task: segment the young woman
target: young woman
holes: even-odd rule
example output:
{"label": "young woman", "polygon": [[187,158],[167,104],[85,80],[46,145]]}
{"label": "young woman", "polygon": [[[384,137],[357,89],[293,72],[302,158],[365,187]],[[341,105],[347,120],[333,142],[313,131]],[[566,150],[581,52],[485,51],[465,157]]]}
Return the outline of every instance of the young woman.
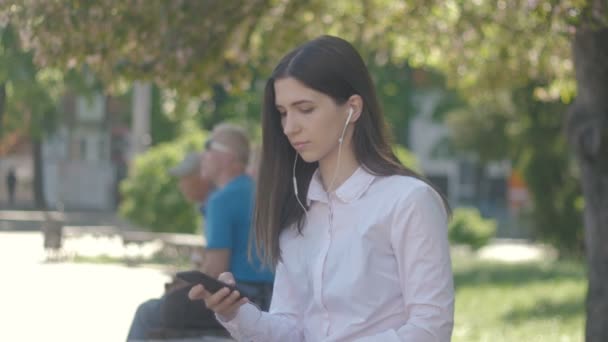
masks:
{"label": "young woman", "polygon": [[[448,208],[442,197],[426,181],[399,163],[389,144],[381,111],[369,73],[361,57],[351,44],[339,38],[323,35],[298,47],[284,57],[266,84],[263,114],[263,140],[254,228],[258,252],[276,269],[274,290],[270,312],[263,312],[226,288],[211,295],[202,285],[191,288],[190,299],[202,299],[238,341],[450,341],[453,324],[454,291],[447,235]],[[230,274],[222,274],[219,279],[229,283],[235,282]]]}

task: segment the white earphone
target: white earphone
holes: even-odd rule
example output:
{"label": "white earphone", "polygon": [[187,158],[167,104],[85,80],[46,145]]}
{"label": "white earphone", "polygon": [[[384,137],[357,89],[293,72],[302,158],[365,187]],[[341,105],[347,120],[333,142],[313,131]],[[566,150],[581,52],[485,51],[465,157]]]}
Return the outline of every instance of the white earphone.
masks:
{"label": "white earphone", "polygon": [[346,129],[351,119],[353,112],[352,106],[350,109],[349,107],[349,111],[347,119],[343,128],[341,136],[338,141],[341,144],[343,142],[343,138],[346,131]]}

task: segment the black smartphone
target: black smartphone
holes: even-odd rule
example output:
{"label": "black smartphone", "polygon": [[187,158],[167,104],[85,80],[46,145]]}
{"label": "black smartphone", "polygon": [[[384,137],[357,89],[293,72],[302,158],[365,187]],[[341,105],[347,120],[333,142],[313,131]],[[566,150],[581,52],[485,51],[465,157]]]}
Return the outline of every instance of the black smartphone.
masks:
{"label": "black smartphone", "polygon": [[236,285],[229,285],[202,272],[194,270],[195,271],[187,271],[179,272],[175,275],[179,278],[189,283],[194,284],[202,284],[209,293],[214,293],[225,287],[230,289],[232,291],[239,291],[240,298],[245,297],[252,298],[253,294],[252,291],[242,286]]}

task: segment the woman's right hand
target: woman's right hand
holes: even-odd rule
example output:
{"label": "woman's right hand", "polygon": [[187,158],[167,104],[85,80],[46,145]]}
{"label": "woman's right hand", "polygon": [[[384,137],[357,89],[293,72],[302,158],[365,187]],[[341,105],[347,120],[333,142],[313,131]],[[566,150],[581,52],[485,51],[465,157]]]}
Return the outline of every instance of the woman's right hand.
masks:
{"label": "woman's right hand", "polygon": [[[207,291],[202,284],[198,284],[190,289],[188,295],[191,300],[204,300],[206,306],[220,316],[225,321],[230,321],[235,317],[238,310],[242,305],[248,302],[248,298],[243,298],[239,299],[240,295],[238,291],[232,291],[228,288],[224,288],[213,294]],[[229,272],[224,272],[217,278],[221,281],[230,285],[234,285],[235,281],[233,275]]]}

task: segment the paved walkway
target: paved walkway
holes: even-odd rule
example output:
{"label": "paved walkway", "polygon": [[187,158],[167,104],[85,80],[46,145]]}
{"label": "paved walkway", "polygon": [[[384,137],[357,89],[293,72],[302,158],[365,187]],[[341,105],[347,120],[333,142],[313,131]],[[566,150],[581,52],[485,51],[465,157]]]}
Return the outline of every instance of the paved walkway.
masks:
{"label": "paved walkway", "polygon": [[0,341],[101,341],[105,342],[124,341],[133,314],[138,304],[145,300],[162,294],[164,283],[169,279],[162,270],[149,268],[131,268],[119,265],[79,264],[63,263],[45,263],[42,245],[42,235],[38,232],[0,232],[0,269],[2,273],[0,277]]}
{"label": "paved walkway", "polygon": [[535,244],[520,240],[502,239],[496,239],[490,244],[481,248],[476,254],[480,259],[512,263],[523,262],[528,262],[545,260],[554,260],[557,256],[555,249],[549,246]]}

